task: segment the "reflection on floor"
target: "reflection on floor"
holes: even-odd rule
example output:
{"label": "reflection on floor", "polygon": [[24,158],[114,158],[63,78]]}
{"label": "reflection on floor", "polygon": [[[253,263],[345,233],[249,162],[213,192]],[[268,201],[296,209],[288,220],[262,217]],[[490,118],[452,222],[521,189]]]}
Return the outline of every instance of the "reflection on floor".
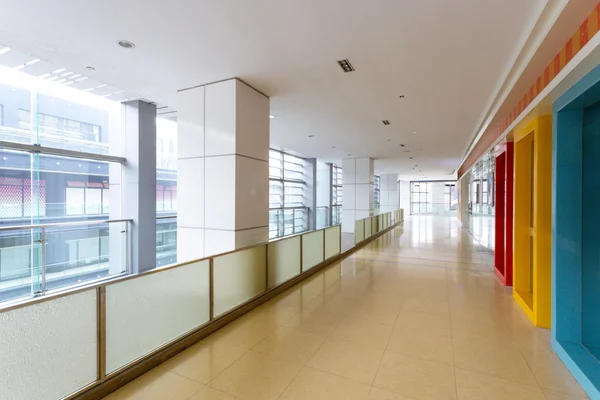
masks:
{"label": "reflection on floor", "polygon": [[586,399],[585,394],[550,348],[548,331],[533,327],[512,300],[510,292],[497,281],[491,267],[491,255],[452,217],[407,217],[403,228],[397,228],[342,262],[334,265],[243,317],[111,395],[107,399],[275,400],[389,400],[486,399],[535,400]]}

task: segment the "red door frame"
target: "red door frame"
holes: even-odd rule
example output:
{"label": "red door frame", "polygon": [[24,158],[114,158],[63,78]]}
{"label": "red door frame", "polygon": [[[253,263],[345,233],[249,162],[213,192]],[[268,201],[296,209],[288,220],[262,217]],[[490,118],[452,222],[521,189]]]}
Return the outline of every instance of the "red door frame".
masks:
{"label": "red door frame", "polygon": [[513,142],[508,142],[496,150],[496,158],[495,207],[495,250],[494,259],[495,273],[505,286],[512,286],[513,272],[513,204],[514,182],[514,146]]}

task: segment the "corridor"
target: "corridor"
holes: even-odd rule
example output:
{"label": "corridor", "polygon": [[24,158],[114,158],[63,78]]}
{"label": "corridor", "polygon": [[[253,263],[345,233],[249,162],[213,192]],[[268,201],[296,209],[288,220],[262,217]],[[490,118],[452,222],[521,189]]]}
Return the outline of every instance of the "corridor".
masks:
{"label": "corridor", "polygon": [[588,399],[550,347],[549,331],[535,328],[514,302],[510,289],[500,285],[492,270],[492,255],[461,227],[455,217],[416,216],[406,218],[404,225],[383,236],[350,257],[329,267],[248,314],[117,391],[105,399],[232,400],[368,400],[473,400],[478,399],[545,400]]}

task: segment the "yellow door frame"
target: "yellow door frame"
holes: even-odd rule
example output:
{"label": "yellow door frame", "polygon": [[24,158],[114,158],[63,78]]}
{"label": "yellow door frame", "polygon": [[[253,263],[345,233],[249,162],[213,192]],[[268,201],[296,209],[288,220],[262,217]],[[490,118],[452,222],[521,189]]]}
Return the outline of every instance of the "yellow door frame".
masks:
{"label": "yellow door frame", "polygon": [[[552,135],[551,116],[541,116],[519,126],[514,130],[514,210],[513,297],[536,326],[550,328],[551,324],[551,227],[552,143]],[[531,202],[533,198],[533,227],[531,227]],[[533,234],[533,257],[531,253],[530,240]],[[533,141],[533,152],[531,148]]]}

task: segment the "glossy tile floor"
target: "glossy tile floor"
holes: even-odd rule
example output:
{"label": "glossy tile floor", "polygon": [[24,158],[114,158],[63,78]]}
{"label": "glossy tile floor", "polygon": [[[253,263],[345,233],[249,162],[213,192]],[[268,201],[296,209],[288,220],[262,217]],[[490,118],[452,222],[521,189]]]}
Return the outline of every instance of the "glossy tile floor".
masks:
{"label": "glossy tile floor", "polygon": [[490,254],[452,217],[421,217],[407,217],[404,227],[397,228],[340,263],[333,265],[245,316],[112,394],[106,399],[231,400],[335,400],[480,399],[541,400],[588,399],[550,347],[548,331],[534,328],[512,300],[511,292],[500,285],[492,271]]}

